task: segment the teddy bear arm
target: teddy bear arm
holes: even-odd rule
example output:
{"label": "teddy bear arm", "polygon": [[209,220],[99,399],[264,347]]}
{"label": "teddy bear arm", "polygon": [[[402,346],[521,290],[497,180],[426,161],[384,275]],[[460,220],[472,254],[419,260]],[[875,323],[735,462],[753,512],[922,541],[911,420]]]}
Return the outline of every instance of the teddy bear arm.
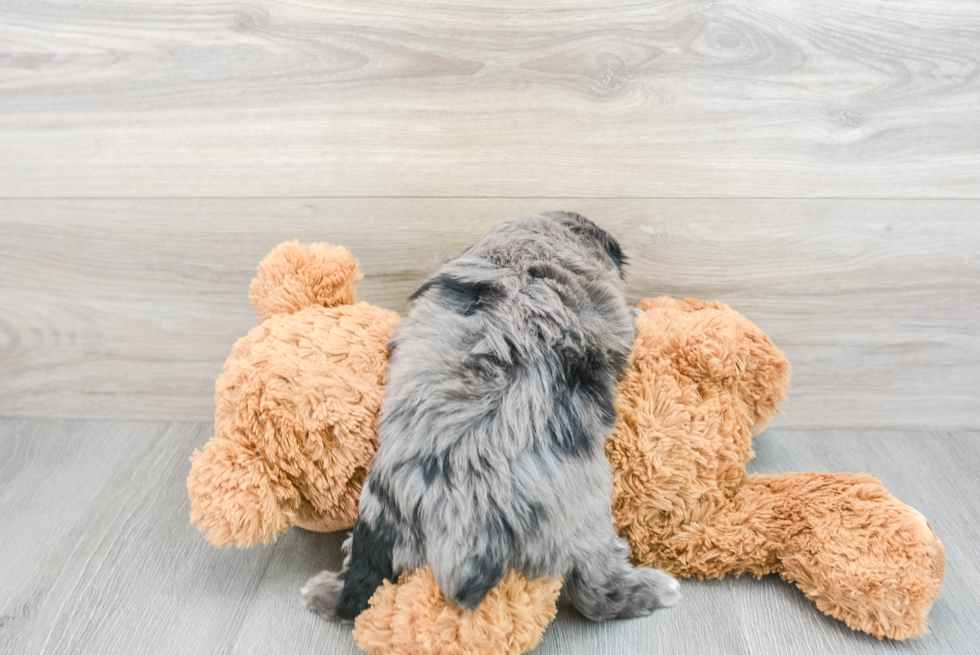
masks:
{"label": "teddy bear arm", "polygon": [[218,546],[234,545],[244,547],[274,541],[279,534],[295,523],[301,496],[285,474],[273,468],[252,448],[229,437],[217,436],[209,441],[203,451],[196,451],[191,458],[192,465],[187,484],[191,505],[191,520],[205,535],[209,542]]}

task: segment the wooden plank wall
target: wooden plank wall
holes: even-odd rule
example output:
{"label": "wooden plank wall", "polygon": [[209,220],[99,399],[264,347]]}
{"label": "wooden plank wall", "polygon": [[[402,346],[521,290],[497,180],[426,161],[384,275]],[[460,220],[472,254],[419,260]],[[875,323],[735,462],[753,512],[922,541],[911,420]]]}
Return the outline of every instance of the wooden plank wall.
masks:
{"label": "wooden plank wall", "polygon": [[620,236],[630,260],[630,300],[656,295],[721,299],[759,323],[794,363],[794,386],[782,426],[891,427],[899,424],[938,428],[976,425],[980,359],[980,225],[973,221],[974,201],[655,200],[469,199],[221,200],[69,200],[1,202],[4,234],[0,322],[4,374],[0,379],[0,414],[11,416],[67,416],[206,420],[212,415],[212,384],[233,341],[256,323],[247,301],[248,283],[260,258],[282,239],[325,240],[346,245],[359,257],[366,277],[359,286],[359,298],[400,311],[423,275],[426,262],[442,250],[462,247],[496,221],[559,206],[584,212]]}
{"label": "wooden plank wall", "polygon": [[7,152],[0,170],[0,195],[22,197],[452,196],[727,197],[976,197],[980,162],[980,10],[974,0],[835,0],[803,5],[793,0],[602,2],[579,0],[434,2],[430,0],[259,0],[250,4],[181,2],[174,0],[1,0],[0,28],[5,64],[0,82],[0,138]]}
{"label": "wooden plank wall", "polygon": [[661,294],[724,300],[764,327],[793,362],[795,387],[779,424],[785,428],[980,428],[980,12],[972,0],[779,2],[597,2],[574,0],[436,3],[407,0],[253,2],[246,5],[137,0],[0,0],[0,416],[208,420],[213,382],[233,341],[255,323],[245,296],[256,262],[282,239],[329,240],[352,248],[367,274],[359,297],[402,311],[427,262],[442,247],[461,247],[496,221],[554,207],[581,211],[618,235],[632,259],[630,298]]}

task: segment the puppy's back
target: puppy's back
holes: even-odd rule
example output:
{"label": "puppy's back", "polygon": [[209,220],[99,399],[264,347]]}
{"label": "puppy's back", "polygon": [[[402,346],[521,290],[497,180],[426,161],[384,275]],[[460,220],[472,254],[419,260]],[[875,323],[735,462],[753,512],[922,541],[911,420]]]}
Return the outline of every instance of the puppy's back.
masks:
{"label": "puppy's back", "polygon": [[[626,360],[636,330],[625,300],[619,265],[602,240],[575,233],[567,224],[548,216],[500,225],[459,257],[440,268],[415,294],[416,303],[394,337],[380,435],[381,444],[367,487],[372,494],[390,498],[401,525],[393,562],[396,571],[431,564],[445,594],[463,607],[475,606],[511,565],[531,575],[561,575],[580,524],[608,511],[608,467],[601,449],[615,419],[613,404],[617,377]],[[584,485],[599,486],[598,499],[571,506],[568,500]]]}

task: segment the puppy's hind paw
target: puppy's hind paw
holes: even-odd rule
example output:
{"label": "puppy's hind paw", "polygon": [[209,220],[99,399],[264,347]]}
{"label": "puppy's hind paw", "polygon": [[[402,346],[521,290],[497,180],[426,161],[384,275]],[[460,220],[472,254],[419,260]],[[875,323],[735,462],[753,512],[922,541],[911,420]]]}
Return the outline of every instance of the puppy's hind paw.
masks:
{"label": "puppy's hind paw", "polygon": [[658,569],[638,568],[634,570],[637,577],[631,589],[630,600],[620,618],[631,618],[649,615],[657,609],[669,607],[678,604],[682,598],[679,582],[672,576]]}
{"label": "puppy's hind paw", "polygon": [[681,586],[679,581],[672,576],[658,569],[650,569],[657,581],[655,585],[658,607],[670,607],[679,603],[682,599]]}
{"label": "puppy's hind paw", "polygon": [[320,615],[330,620],[336,621],[340,620],[337,616],[336,611],[341,599],[344,586],[344,582],[340,572],[324,571],[310,578],[301,590],[307,609]]}

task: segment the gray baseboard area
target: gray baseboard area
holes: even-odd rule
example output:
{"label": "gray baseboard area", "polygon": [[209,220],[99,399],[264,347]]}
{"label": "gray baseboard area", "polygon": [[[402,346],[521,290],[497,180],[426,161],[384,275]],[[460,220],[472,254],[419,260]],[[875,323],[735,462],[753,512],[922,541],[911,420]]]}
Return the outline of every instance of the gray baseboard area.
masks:
{"label": "gray baseboard area", "polygon": [[[357,653],[348,628],[325,622],[303,608],[297,591],[310,574],[340,564],[342,534],[318,534],[293,529],[272,546],[247,550],[212,548],[188,522],[189,505],[185,487],[189,454],[210,437],[209,423],[0,420],[0,653],[7,655],[43,654],[172,653],[184,655],[226,653]],[[775,577],[683,583],[685,599],[680,606],[635,621],[592,624],[564,605],[535,653],[644,654],[655,653],[968,653],[980,650],[980,577],[975,499],[980,485],[980,432],[835,432],[774,431],[758,436],[752,470],[769,473],[811,470],[869,472],[881,479],[897,497],[924,512],[944,542],[948,557],[946,580],[930,617],[932,635],[905,643],[876,640],[820,613],[796,588]]]}

